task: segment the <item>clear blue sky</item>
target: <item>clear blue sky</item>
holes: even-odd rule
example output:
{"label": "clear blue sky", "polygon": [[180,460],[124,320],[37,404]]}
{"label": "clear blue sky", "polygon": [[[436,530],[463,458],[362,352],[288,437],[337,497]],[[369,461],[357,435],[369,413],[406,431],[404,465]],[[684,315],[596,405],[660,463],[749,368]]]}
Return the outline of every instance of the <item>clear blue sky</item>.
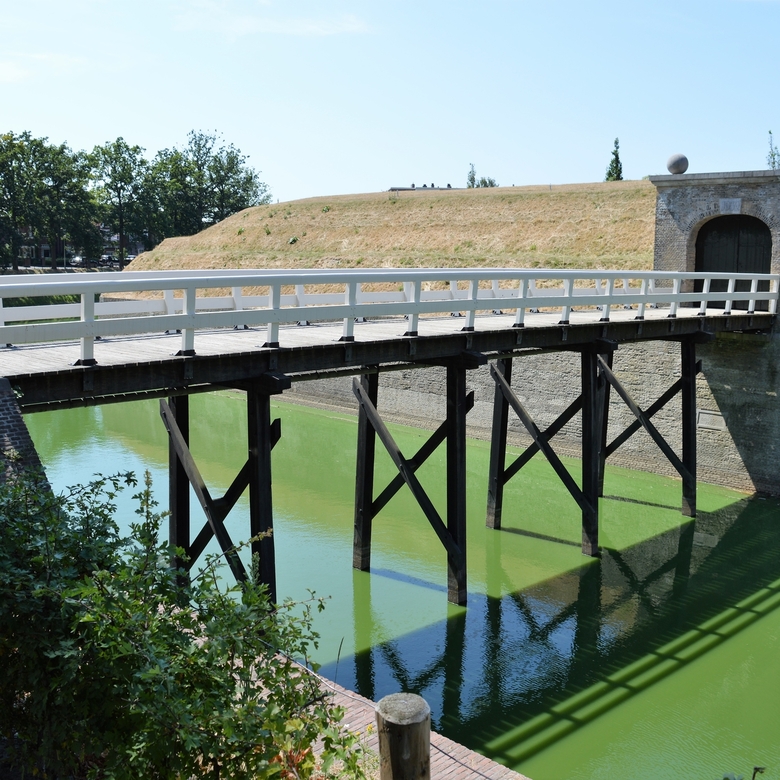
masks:
{"label": "clear blue sky", "polygon": [[692,172],[765,169],[769,128],[780,138],[779,0],[622,0],[618,2],[571,0],[397,0],[390,2],[287,0],[0,0],[0,131],[24,131],[84,150],[120,136],[145,148],[149,157],[162,148],[184,145],[189,129],[216,130],[245,153],[277,199],[384,190],[393,185],[428,184],[464,186],[469,164],[504,185],[602,181],[617,135],[626,179],[664,172],[670,153],[686,153]]}

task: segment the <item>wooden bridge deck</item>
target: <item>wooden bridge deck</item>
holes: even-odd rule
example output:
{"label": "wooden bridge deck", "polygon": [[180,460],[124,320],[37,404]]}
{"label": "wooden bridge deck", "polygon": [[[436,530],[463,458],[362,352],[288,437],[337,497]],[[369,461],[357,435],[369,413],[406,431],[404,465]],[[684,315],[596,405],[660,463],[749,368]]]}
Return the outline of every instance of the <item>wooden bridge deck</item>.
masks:
{"label": "wooden bridge deck", "polygon": [[593,322],[593,312],[572,312],[569,325],[558,324],[558,312],[528,313],[524,329],[513,328],[514,316],[498,314],[477,316],[473,332],[463,332],[464,317],[421,317],[417,337],[404,336],[406,324],[400,317],[355,324],[354,342],[341,342],[341,322],[281,327],[279,333],[280,348],[263,348],[266,329],[198,331],[196,356],[176,357],[182,338],[176,333],[108,338],[95,343],[95,367],[73,367],[79,357],[78,340],[0,348],[0,373],[22,392],[21,407],[29,411],[67,404],[92,403],[197,391],[211,386],[246,381],[269,371],[291,374],[293,379],[339,371],[356,374],[366,365],[431,363],[467,350],[481,352],[491,357],[540,349],[571,349],[600,337],[620,342],[673,338],[704,330],[713,332],[769,329],[775,317],[764,313],[723,315],[722,311],[710,310],[702,317],[695,308],[680,308],[675,319],[669,319],[667,308],[647,309],[644,320],[637,320],[635,310],[613,310],[609,322]]}

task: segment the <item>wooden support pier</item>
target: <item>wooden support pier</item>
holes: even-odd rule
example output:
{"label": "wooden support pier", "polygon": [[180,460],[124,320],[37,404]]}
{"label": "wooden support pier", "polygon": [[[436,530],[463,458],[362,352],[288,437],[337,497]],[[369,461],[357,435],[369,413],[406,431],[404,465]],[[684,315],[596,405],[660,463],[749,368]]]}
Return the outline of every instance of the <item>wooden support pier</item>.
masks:
{"label": "wooden support pier", "polygon": [[[639,407],[613,371],[613,355],[619,344],[605,339],[595,339],[591,344],[581,346],[581,393],[544,432],[539,429],[511,386],[512,357],[499,359],[490,371],[496,385],[488,485],[486,524],[491,529],[501,529],[504,487],[537,452],[542,452],[581,509],[582,515],[582,553],[591,556],[599,556],[598,532],[599,526],[598,500],[603,494],[605,460],[641,428],[645,430],[682,478],[682,515],[696,517],[696,376],[702,365],[696,361],[696,344],[710,342],[714,336],[705,330],[687,336],[673,339],[681,343],[681,377],[654,403],[645,411]],[[582,416],[581,487],[576,483],[551,446],[550,441],[579,411]],[[678,456],[651,421],[651,417],[667,405],[679,392],[681,400],[682,457]],[[510,406],[522,422],[533,442],[512,464],[506,465],[507,432]],[[634,414],[636,420],[607,445],[610,387]]]}
{"label": "wooden support pier", "polygon": [[[473,393],[466,393],[466,372],[487,362],[482,354],[466,353],[446,362],[446,419],[412,458],[406,458],[396,443],[377,410],[378,390],[378,373],[364,374],[352,383],[359,407],[353,553],[353,567],[367,572],[370,568],[372,520],[403,485],[407,485],[447,552],[448,601],[457,604],[465,604],[467,600],[466,531],[466,415],[474,405]],[[446,524],[415,475],[416,471],[444,440],[446,443]],[[373,499],[375,444],[377,435],[385,447],[399,473],[377,498]]]}
{"label": "wooden support pier", "polygon": [[[277,599],[273,524],[271,477],[271,450],[281,437],[281,420],[270,421],[270,397],[290,387],[290,378],[277,374],[267,374],[242,387],[246,392],[248,441],[248,459],[222,498],[213,499],[189,449],[189,403],[187,395],[160,401],[160,413],[169,436],[169,542],[184,551],[184,557],[175,557],[173,565],[189,570],[201,556],[212,536],[216,538],[234,577],[239,582],[247,581],[249,575],[224,524],[225,519],[245,490],[249,487],[251,552],[258,582],[266,585],[273,604]],[[206,523],[192,542],[190,537],[191,522],[189,493],[191,485],[206,517]]]}

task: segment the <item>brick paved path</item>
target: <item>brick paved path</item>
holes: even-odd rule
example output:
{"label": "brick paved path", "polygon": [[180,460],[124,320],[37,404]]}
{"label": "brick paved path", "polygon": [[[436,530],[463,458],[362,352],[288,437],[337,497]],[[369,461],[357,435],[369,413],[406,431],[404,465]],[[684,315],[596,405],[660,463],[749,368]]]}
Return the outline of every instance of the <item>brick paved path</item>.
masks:
{"label": "brick paved path", "polygon": [[[433,731],[431,731],[431,780],[478,780],[483,777],[492,780],[530,780],[524,776],[485,757]],[[365,745],[377,755],[379,750],[376,729],[375,703],[330,681],[323,681],[323,684],[335,692],[334,700],[336,705],[343,707],[347,710],[343,723],[353,732],[359,732]],[[370,724],[372,727],[371,732],[367,731]]]}

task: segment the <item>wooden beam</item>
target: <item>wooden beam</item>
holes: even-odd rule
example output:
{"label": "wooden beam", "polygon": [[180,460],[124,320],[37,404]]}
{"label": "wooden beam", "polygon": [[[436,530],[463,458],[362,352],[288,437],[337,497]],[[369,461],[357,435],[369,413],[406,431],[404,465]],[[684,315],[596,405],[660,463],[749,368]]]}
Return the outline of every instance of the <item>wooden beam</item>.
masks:
{"label": "wooden beam", "polygon": [[247,415],[249,467],[250,532],[253,539],[251,546],[253,562],[257,567],[256,578],[259,583],[266,585],[271,604],[277,603],[275,560],[275,548],[273,534],[272,481],[271,472],[272,428],[270,414],[270,396],[261,382],[257,387],[247,391]]}
{"label": "wooden beam", "polygon": [[417,479],[412,469],[359,382],[355,379],[353,383],[353,391],[393,462],[417,501],[426,517],[448,553],[457,555],[461,552],[450,535],[446,526],[422,486]]}
{"label": "wooden beam", "polygon": [[[548,441],[560,432],[563,428],[582,408],[582,395],[579,395],[549,427],[542,431],[542,434]],[[504,473],[504,483],[508,482],[515,475],[540,451],[538,445],[532,442],[506,469]]]}
{"label": "wooden beam", "polygon": [[[373,501],[375,450],[376,433],[368,418],[363,405],[359,405],[356,467],[355,507],[353,541],[353,568],[365,571],[370,569],[372,523],[373,518],[379,510]],[[378,373],[363,374],[360,378],[361,386],[372,405],[376,407],[378,395]]]}
{"label": "wooden beam", "polygon": [[581,356],[582,414],[581,458],[582,470],[582,490],[585,501],[582,507],[582,553],[589,556],[597,556],[599,552],[598,536],[599,528],[598,515],[601,431],[600,395],[598,388],[598,354],[583,349]]}
{"label": "wooden beam", "polygon": [[[445,420],[414,455],[407,461],[412,471],[417,471],[433,453],[447,437],[448,427],[448,422]],[[372,504],[372,515],[376,516],[387,504],[391,499],[405,484],[403,477],[398,473]],[[474,392],[469,392],[466,397],[466,409],[467,413],[474,407]]]}
{"label": "wooden beam", "polygon": [[237,581],[242,582],[247,579],[246,571],[236,551],[228,532],[218,514],[214,510],[213,501],[206,485],[189,450],[188,446],[177,424],[174,414],[165,400],[160,400],[160,413],[169,435],[169,440],[175,452],[200,503],[209,524],[224,554],[230,568]]}
{"label": "wooden beam", "polygon": [[447,371],[447,524],[447,529],[456,546],[456,551],[448,551],[448,600],[453,604],[465,605],[467,600],[467,530],[466,487],[467,483],[466,434],[467,397],[466,388],[466,368],[458,366],[448,366]]}
{"label": "wooden beam", "polygon": [[697,432],[696,427],[696,377],[697,373],[696,354],[696,340],[692,338],[681,341],[681,411],[682,437],[682,462],[685,468],[683,476],[682,495],[682,515],[689,517],[696,517]]}
{"label": "wooden beam", "polygon": [[636,403],[625,388],[621,384],[601,356],[598,357],[604,375],[615,390],[653,440],[684,480],[692,478],[690,471],[675,453],[652,423],[647,415]]}
{"label": "wooden beam", "polygon": [[[169,438],[168,451],[169,498],[169,542],[172,546],[183,549],[187,558],[192,559],[190,544],[190,484],[185,470],[177,455],[173,442]],[[189,398],[185,396],[169,398],[168,405],[171,417],[175,420],[185,446],[189,447]],[[171,564],[175,569],[187,568],[187,561],[177,556],[172,556]]]}
{"label": "wooden beam", "polygon": [[[503,489],[507,480],[505,468],[506,456],[509,405],[500,387],[496,384],[494,394],[493,415],[489,469],[486,526],[493,529],[500,529],[503,509]],[[507,383],[511,386],[512,364],[512,358],[498,359],[495,366],[496,371],[502,375]]]}
{"label": "wooden beam", "polygon": [[501,388],[509,404],[515,412],[539,449],[545,456],[580,508],[584,510],[587,506],[587,500],[574,480],[556,454],[543,434],[536,425],[504,378],[496,370],[492,364],[490,370],[494,380]]}
{"label": "wooden beam", "polygon": [[[222,498],[212,499],[213,515],[221,521],[225,519],[249,484],[250,463],[248,459]],[[197,560],[214,534],[210,524],[206,523],[201,530],[190,548],[191,562]],[[277,418],[271,424],[272,438],[272,448],[278,442],[281,436],[281,420]]]}
{"label": "wooden beam", "polygon": [[[682,379],[679,379],[666,391],[649,407],[644,412],[647,418],[651,418],[679,393],[682,387]],[[610,456],[632,436],[642,428],[642,422],[636,419],[606,447],[606,457]],[[696,370],[697,374],[701,372],[702,366],[701,360],[696,363]]]}

